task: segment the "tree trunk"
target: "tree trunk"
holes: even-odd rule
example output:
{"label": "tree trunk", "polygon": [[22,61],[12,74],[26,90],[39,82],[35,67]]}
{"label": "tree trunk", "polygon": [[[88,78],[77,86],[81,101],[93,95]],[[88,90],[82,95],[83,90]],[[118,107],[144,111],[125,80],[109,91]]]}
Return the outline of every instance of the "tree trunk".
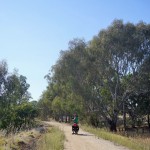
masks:
{"label": "tree trunk", "polygon": [[148,113],[147,117],[148,121],[148,126],[150,130],[150,117]]}
{"label": "tree trunk", "polygon": [[123,117],[123,123],[125,129],[126,127],[126,112],[124,112]]}
{"label": "tree trunk", "polygon": [[108,123],[110,126],[110,131],[113,132],[117,132],[116,126],[116,122],[112,121],[114,120],[109,120]]}
{"label": "tree trunk", "polygon": [[125,105],[123,101],[123,121],[124,129],[126,129],[126,116]]}
{"label": "tree trunk", "polygon": [[135,116],[131,111],[129,114],[131,118],[132,121],[131,124],[134,129],[135,125],[136,120]]}

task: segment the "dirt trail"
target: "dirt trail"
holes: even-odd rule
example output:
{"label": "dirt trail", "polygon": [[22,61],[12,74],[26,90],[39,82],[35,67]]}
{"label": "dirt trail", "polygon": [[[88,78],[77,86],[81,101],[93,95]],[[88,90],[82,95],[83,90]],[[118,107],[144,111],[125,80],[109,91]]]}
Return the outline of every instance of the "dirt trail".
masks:
{"label": "dirt trail", "polygon": [[66,137],[65,146],[65,150],[130,150],[126,148],[121,146],[116,145],[112,142],[107,141],[102,139],[98,139],[97,137],[90,133],[86,132],[81,129],[79,131],[78,135],[72,135],[71,128],[71,126],[67,124],[55,122],[53,121],[51,121],[49,122],[46,123],[56,126],[57,126],[62,130],[64,131]]}

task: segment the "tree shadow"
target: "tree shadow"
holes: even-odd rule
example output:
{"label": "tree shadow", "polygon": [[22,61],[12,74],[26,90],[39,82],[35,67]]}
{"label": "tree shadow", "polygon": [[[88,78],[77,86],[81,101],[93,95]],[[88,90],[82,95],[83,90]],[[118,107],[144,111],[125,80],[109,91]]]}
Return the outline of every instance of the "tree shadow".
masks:
{"label": "tree shadow", "polygon": [[83,136],[93,136],[95,135],[89,134],[79,134],[79,133],[76,135]]}

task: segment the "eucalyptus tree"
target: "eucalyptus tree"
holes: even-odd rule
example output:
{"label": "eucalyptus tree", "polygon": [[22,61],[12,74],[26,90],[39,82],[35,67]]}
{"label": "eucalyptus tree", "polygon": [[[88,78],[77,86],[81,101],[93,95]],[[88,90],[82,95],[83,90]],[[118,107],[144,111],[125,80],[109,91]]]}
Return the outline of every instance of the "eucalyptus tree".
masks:
{"label": "eucalyptus tree", "polygon": [[[83,99],[82,95],[85,94],[86,96],[84,89],[88,88],[83,86],[83,83],[86,79],[86,74],[85,69],[86,71],[85,64],[86,66],[85,57],[85,50],[86,44],[84,40],[76,39],[75,40],[69,42],[69,49],[65,51],[61,51],[59,60],[57,62],[52,68],[52,76],[48,75],[47,77],[49,81],[49,85],[50,84],[52,83],[55,88],[55,96],[53,104],[53,107],[54,111],[60,111],[65,114],[71,114],[75,112],[79,112],[80,113],[84,112],[83,103]],[[62,109],[58,109],[58,105],[59,103],[59,108],[61,108]],[[57,103],[57,108],[56,106]]]}
{"label": "eucalyptus tree", "polygon": [[[94,90],[96,92],[95,101],[96,106],[99,108],[100,112],[110,125],[110,130],[116,130],[117,118],[119,113],[124,106],[124,102],[128,99],[128,97],[135,87],[131,84],[135,81],[138,70],[144,61],[146,57],[150,54],[149,52],[150,42],[149,37],[150,39],[149,33],[150,31],[149,26],[141,22],[135,25],[131,23],[124,24],[122,20],[115,20],[107,29],[103,30],[96,36],[92,39],[90,46],[90,50],[89,52],[93,60],[97,74],[95,75],[97,79],[100,79],[99,82],[95,83]],[[126,84],[122,84],[124,78],[129,75],[132,75],[132,78],[129,78],[129,81],[126,80]],[[107,95],[107,99],[106,96],[104,96]]]}
{"label": "eucalyptus tree", "polygon": [[147,116],[147,120],[149,128],[150,128],[150,108],[149,110],[150,104],[150,56],[147,56],[140,68],[138,72],[138,83],[140,91],[138,94],[138,104],[139,112],[141,112],[141,114],[145,116],[146,114]]}
{"label": "eucalyptus tree", "polygon": [[[25,122],[22,120],[28,120],[28,125],[34,120],[33,118],[35,117],[37,112],[36,111],[35,107],[32,107],[29,101],[29,100],[31,97],[30,93],[28,91],[29,85],[26,81],[26,77],[22,75],[19,75],[18,72],[14,71],[13,73],[9,73],[8,71],[8,67],[6,61],[1,61],[0,64],[0,129],[4,129],[8,131],[6,132],[12,132],[10,131],[20,128]],[[26,114],[28,114],[28,116],[24,117],[22,117],[23,113]]]}
{"label": "eucalyptus tree", "polygon": [[47,88],[42,94],[39,100],[37,105],[39,112],[39,117],[43,120],[47,120],[52,114],[52,102],[55,97],[53,91],[54,90],[50,87],[52,86],[48,86]]}
{"label": "eucalyptus tree", "polygon": [[[96,36],[87,44],[84,40],[76,39],[70,42],[69,45],[68,50],[62,51],[59,59],[56,64],[52,68],[52,74],[48,74],[47,77],[50,86],[51,84],[55,87],[54,94],[52,100],[56,100],[53,102],[53,108],[57,108],[57,110],[60,108],[65,111],[70,111],[67,106],[71,106],[79,110],[83,109],[83,112],[94,113],[98,112],[100,117],[102,117],[107,121],[110,126],[110,131],[116,131],[117,120],[120,112],[123,112],[124,116],[124,125],[126,126],[125,120],[128,104],[131,104],[130,97],[134,92],[140,93],[143,88],[139,88],[139,83],[136,82],[139,77],[143,78],[143,76],[141,73],[141,77],[139,71],[142,65],[144,66],[145,60],[149,57],[150,51],[150,25],[145,23],[141,22],[137,24],[128,23],[124,24],[122,20],[115,20],[107,29],[101,30],[97,36]],[[73,105],[76,103],[78,105]],[[82,107],[77,107],[80,105]]]}
{"label": "eucalyptus tree", "polygon": [[3,110],[5,102],[4,100],[5,86],[6,80],[6,76],[8,73],[8,67],[6,61],[1,61],[0,64],[0,120],[3,116]]}
{"label": "eucalyptus tree", "polygon": [[[131,80],[127,81],[131,83],[127,83],[131,85],[129,86],[133,88],[132,92],[130,92],[130,96],[129,97],[126,101],[125,104],[127,113],[129,114],[132,120],[132,125],[135,126],[136,120],[143,120],[144,116],[147,115],[147,119],[148,125],[150,124],[149,117],[149,115],[150,113],[148,108],[150,103],[150,99],[149,95],[150,91],[150,54],[149,47],[147,47],[147,54],[146,52],[142,63],[134,75],[129,75],[125,77]],[[148,32],[149,31],[145,32],[148,33]]]}

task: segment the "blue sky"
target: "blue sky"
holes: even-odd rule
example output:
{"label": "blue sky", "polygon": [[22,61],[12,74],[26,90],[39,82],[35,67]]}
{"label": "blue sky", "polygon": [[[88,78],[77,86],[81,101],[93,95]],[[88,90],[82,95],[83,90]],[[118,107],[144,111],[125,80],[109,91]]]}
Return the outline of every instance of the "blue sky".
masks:
{"label": "blue sky", "polygon": [[111,24],[114,19],[122,19],[125,23],[127,22],[138,23],[139,21],[143,21],[150,24],[150,10],[149,8],[150,4],[150,0],[0,0],[0,61],[4,59],[8,62],[9,72],[13,72],[13,69],[16,68],[19,70],[19,74],[21,74],[27,77],[27,81],[30,85],[29,91],[31,94],[34,100],[38,100],[43,91],[46,89],[47,83],[44,77],[48,73],[51,68],[51,66],[55,64],[59,57],[60,50],[66,50],[68,47],[68,42],[75,38],[83,38],[87,41],[91,40],[93,36],[98,34],[101,29],[106,28]]}

